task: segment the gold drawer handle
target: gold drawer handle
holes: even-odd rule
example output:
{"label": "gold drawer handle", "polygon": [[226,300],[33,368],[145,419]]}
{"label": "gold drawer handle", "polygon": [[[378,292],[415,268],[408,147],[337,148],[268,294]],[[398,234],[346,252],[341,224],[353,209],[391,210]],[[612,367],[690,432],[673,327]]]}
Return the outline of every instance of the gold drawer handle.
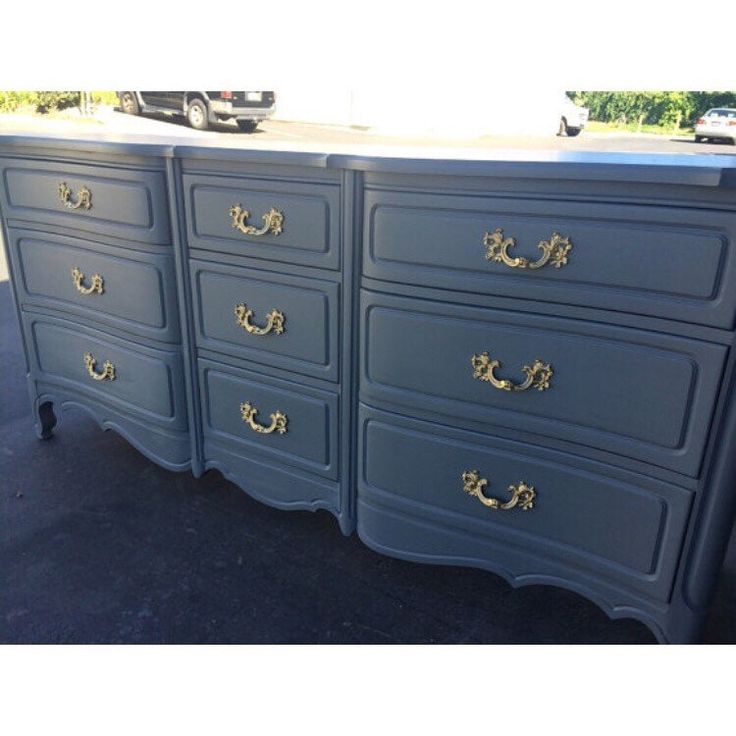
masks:
{"label": "gold drawer handle", "polygon": [[67,209],[75,210],[81,208],[88,210],[92,207],[92,193],[85,185],[80,189],[78,195],[76,203],[72,201],[72,192],[70,188],[65,182],[60,182],[58,189],[58,195],[61,202]]}
{"label": "gold drawer handle", "polygon": [[285,320],[283,313],[275,309],[268,313],[265,327],[259,327],[250,323],[254,312],[242,303],[236,306],[234,311],[236,318],[237,324],[242,327],[249,333],[255,335],[266,335],[272,332],[275,334],[282,334],[285,330],[284,324]]}
{"label": "gold drawer handle", "polygon": [[510,510],[518,505],[524,511],[533,509],[536,492],[534,487],[521,481],[516,485],[510,485],[507,490],[512,494],[510,500],[504,503],[495,498],[486,496],[484,492],[489,480],[480,477],[478,470],[470,470],[462,473],[463,491],[477,498],[484,505],[495,510]]}
{"label": "gold drawer handle", "polygon": [[530,262],[527,258],[521,257],[511,258],[508,254],[508,248],[516,245],[515,239],[511,237],[504,238],[502,228],[496,228],[492,233],[486,232],[483,239],[483,244],[486,248],[486,259],[491,261],[504,263],[508,267],[534,270],[544,267],[548,262],[556,268],[560,268],[568,263],[568,255],[573,246],[569,238],[556,232],[553,233],[550,240],[543,240],[539,242],[538,247],[542,252],[542,256],[536,261]]}
{"label": "gold drawer handle", "polygon": [[91,353],[84,353],[84,363],[89,376],[93,379],[99,381],[109,380],[112,381],[116,379],[116,370],[114,364],[106,360],[103,364],[103,369],[101,373],[96,372],[96,360]]}
{"label": "gold drawer handle", "polygon": [[272,208],[265,214],[262,217],[264,225],[260,230],[254,226],[246,224],[246,220],[250,217],[250,212],[242,207],[240,203],[231,207],[229,213],[232,219],[232,227],[248,235],[257,236],[262,236],[268,234],[279,235],[283,232],[284,214],[279,210]]}
{"label": "gold drawer handle", "polygon": [[523,391],[532,388],[542,391],[550,388],[550,381],[553,375],[553,370],[550,364],[542,362],[539,358],[535,360],[532,366],[524,365],[521,370],[526,374],[526,378],[521,384],[515,384],[508,380],[495,378],[494,372],[495,368],[500,368],[501,364],[499,360],[491,360],[487,352],[475,355],[470,359],[473,367],[473,377],[478,380],[488,382],[497,389],[507,391]]}
{"label": "gold drawer handle", "polygon": [[270,426],[266,427],[257,423],[255,419],[258,410],[248,402],[240,404],[241,418],[253,431],[264,434],[269,434],[275,431],[280,434],[287,433],[288,417],[280,411],[276,411],[270,415],[271,421]]}
{"label": "gold drawer handle", "polygon": [[94,274],[91,278],[91,285],[87,287],[83,286],[84,275],[78,267],[71,268],[71,275],[77,291],[84,295],[89,295],[94,293],[103,294],[104,288],[104,279],[98,274]]}

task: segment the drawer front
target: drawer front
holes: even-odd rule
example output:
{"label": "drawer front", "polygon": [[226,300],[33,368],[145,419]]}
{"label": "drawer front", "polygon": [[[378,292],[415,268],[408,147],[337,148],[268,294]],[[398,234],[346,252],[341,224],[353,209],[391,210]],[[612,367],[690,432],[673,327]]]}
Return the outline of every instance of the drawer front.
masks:
{"label": "drawer front", "polygon": [[200,359],[199,368],[205,438],[237,447],[242,452],[259,454],[263,457],[334,479],[337,475],[337,395],[332,393],[271,378],[264,378],[254,373],[230,368],[217,363]]}
{"label": "drawer front", "polygon": [[183,179],[186,196],[187,227],[190,247],[229,253],[267,260],[332,269],[339,269],[339,187],[330,185],[293,182],[274,182],[255,179],[184,174]]}
{"label": "drawer front", "polygon": [[136,261],[127,257],[127,251],[90,242],[84,248],[81,241],[63,236],[48,236],[28,231],[10,230],[11,247],[18,264],[19,297],[22,303],[64,310],[131,332],[155,339],[176,343],[180,339],[175,286],[176,282],[173,259],[169,256],[138,253]]}
{"label": "drawer front", "polygon": [[[469,536],[488,536],[504,546],[515,547],[543,559],[554,557],[576,568],[594,570],[665,601],[668,597],[691,504],[691,493],[681,488],[627,474],[631,479],[640,479],[645,485],[591,471],[592,462],[577,467],[556,460],[567,457],[560,453],[528,454],[522,444],[489,438],[481,444],[467,432],[458,433],[437,425],[403,419],[362,407],[360,424],[359,497],[400,504],[411,515],[466,530]],[[542,570],[527,569],[529,575]],[[531,506],[521,508],[529,498]]]}
{"label": "drawer front", "polygon": [[35,356],[35,368],[39,373],[39,379],[81,391],[113,406],[169,428],[182,430],[187,428],[186,404],[182,360],[179,351],[167,351],[154,349],[112,337],[100,331],[54,318],[40,317],[26,313],[23,318],[27,335]]}
{"label": "drawer front", "polygon": [[192,261],[191,265],[196,327],[196,340],[199,347],[274,366],[336,381],[338,377],[337,345],[338,341],[338,285],[332,282],[262,273],[256,276],[253,270]]}
{"label": "drawer front", "polygon": [[694,476],[698,474],[726,353],[725,346],[635,330],[485,309],[474,309],[401,298],[375,295],[363,291],[361,395],[366,400],[383,400],[450,418],[455,425],[484,424],[494,428],[507,427],[615,453]]}
{"label": "drawer front", "polygon": [[[726,288],[736,277],[736,260],[732,254],[736,228],[736,216],[729,213],[659,207],[475,197],[370,190],[365,193],[364,273],[371,277],[464,291],[579,305],[656,316],[727,328],[734,324],[736,290]],[[555,232],[567,239],[552,238]]]}
{"label": "drawer front", "polygon": [[109,167],[7,159],[0,159],[3,181],[1,188],[3,209],[7,219],[49,224],[134,240],[159,244],[169,244],[170,238],[165,177],[163,172],[127,170]]}

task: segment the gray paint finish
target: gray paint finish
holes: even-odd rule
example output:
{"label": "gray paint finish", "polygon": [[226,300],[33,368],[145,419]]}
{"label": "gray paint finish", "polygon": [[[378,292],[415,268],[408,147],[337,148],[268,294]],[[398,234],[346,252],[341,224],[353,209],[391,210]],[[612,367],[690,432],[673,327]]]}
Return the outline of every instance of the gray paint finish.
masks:
{"label": "gray paint finish", "polygon": [[[312,183],[288,183],[197,175],[184,175],[183,179],[186,193],[188,233],[190,247],[218,251],[262,259],[333,269],[339,268],[339,189],[335,186]],[[274,207],[284,215],[283,231],[279,234],[249,235],[233,227],[229,209],[238,204],[251,213],[246,223],[260,229],[264,226],[263,216]]]}
{"label": "gray paint finish", "polygon": [[[338,285],[327,281],[280,275],[192,260],[190,261],[198,346],[204,348],[330,380],[337,380],[338,324]],[[280,334],[273,332],[266,335],[252,334],[238,324],[235,314],[235,306],[243,303],[254,312],[250,324],[260,328],[266,327],[268,314],[276,308],[284,317],[284,331]]]}
{"label": "gray paint finish", "polygon": [[[555,301],[692,321],[725,328],[732,327],[736,310],[736,294],[723,286],[736,277],[736,258],[733,254],[736,224],[732,215],[694,210],[527,200],[497,197],[485,198],[368,190],[365,197],[364,272],[368,277],[469,291]],[[573,245],[566,264],[558,269],[549,264],[538,270],[520,269],[486,259],[483,235],[501,227],[504,237],[513,237],[517,243],[508,249],[509,256],[538,260],[542,255],[537,245],[557,232],[570,238]]]}
{"label": "gray paint finish", "polygon": [[[242,452],[254,452],[277,462],[284,463],[336,479],[337,475],[337,398],[335,394],[304,387],[295,387],[283,381],[259,378],[258,374],[240,371],[200,359],[200,386],[203,404],[202,413],[205,423],[205,436],[238,444]],[[257,432],[242,420],[239,406],[246,401],[258,410],[254,420],[260,426],[267,428],[272,424],[271,414],[280,410],[287,418],[286,433],[273,432],[266,434]]]}
{"label": "gray paint finish", "polygon": [[[134,171],[122,168],[4,159],[0,164],[3,173],[0,194],[6,219],[35,223],[57,224],[66,227],[159,244],[169,244],[170,237],[166,207],[166,185],[163,172]],[[81,187],[87,187],[91,193],[91,208],[68,209],[59,198],[58,186],[64,182],[72,189],[71,201],[76,203]]]}
{"label": "gray paint finish", "polygon": [[[523,317],[498,311],[429,304],[363,292],[361,394],[370,400],[388,401],[453,418],[454,425],[470,418],[491,428],[502,426],[524,429],[649,461],[694,476],[698,474],[726,352],[723,346],[662,335],[540,317]],[[495,376],[520,384],[525,378],[521,368],[539,358],[554,368],[549,390],[504,391],[474,377],[471,357],[484,351],[502,363]]]}
{"label": "gray paint finish", "polygon": [[[694,641],[703,622],[736,509],[734,368],[736,165],[734,158],[576,154],[485,154],[486,160],[429,160],[242,150],[189,141],[179,147],[159,140],[55,140],[32,136],[0,136],[0,198],[17,314],[22,326],[36,431],[47,439],[56,425],[52,408],[81,407],[164,467],[195,473],[214,468],[258,499],[282,509],[327,509],[373,549],[422,563],[474,565],[502,575],[513,585],[537,583],[565,586],[592,599],[611,616],[631,616],[647,623],[661,641]],[[486,261],[481,238],[496,226],[518,241],[515,254],[535,258],[537,243],[557,229],[575,244],[566,267],[520,273]],[[501,393],[472,377],[471,355],[485,351],[501,361],[500,377],[521,381],[521,367],[539,357],[555,368],[549,391]],[[495,512],[462,492],[459,473],[477,468],[500,498],[510,483],[532,482],[538,494],[534,510]],[[284,211],[284,233],[255,236],[235,231],[228,210],[236,203],[249,209],[254,226],[271,206]],[[251,336],[235,324],[233,309],[241,301],[251,307],[260,326],[271,308],[286,314],[285,335]],[[109,300],[69,294],[71,265],[108,276]],[[253,432],[239,417],[243,400],[256,404],[262,425],[277,408],[290,418],[285,435]],[[58,181],[93,189],[93,209],[69,211],[57,201]],[[92,381],[81,359],[84,351],[116,364],[115,382]]]}
{"label": "gray paint finish", "polygon": [[[21,303],[56,309],[71,310],[88,320],[105,322],[126,331],[169,342],[178,342],[179,332],[173,258],[167,255],[138,254],[135,259],[129,258],[126,250],[91,242],[85,245],[85,241],[58,236],[38,237],[38,232],[10,230],[10,246],[17,255],[17,272],[20,277],[18,287],[22,292]],[[79,268],[85,276],[81,286],[89,288],[93,274],[103,278],[103,293],[82,294],[77,289],[71,274],[72,268]]]}
{"label": "gray paint finish", "polygon": [[[45,381],[56,381],[66,386],[75,385],[83,392],[97,396],[100,400],[117,405],[150,421],[177,429],[186,428],[186,412],[180,352],[165,352],[133,344],[81,326],[67,325],[59,321],[43,317],[35,318],[29,314],[25,318],[28,334],[32,340],[39,373]],[[89,352],[97,361],[96,372],[101,374],[105,360],[110,362],[115,366],[115,379],[98,381],[90,377],[85,366],[84,355]]]}
{"label": "gray paint finish", "polygon": [[[363,408],[361,426],[360,493],[368,497],[387,498],[408,511],[421,506],[421,513],[439,524],[466,530],[468,534],[507,540],[510,545],[596,571],[620,584],[624,581],[647,595],[667,601],[675,570],[675,554],[682,541],[690,508],[691,494],[683,489],[659,483],[654,492],[637,487],[635,477],[627,483],[536,456],[522,445],[489,438],[481,444],[473,434],[447,431],[433,425],[391,419],[390,415]],[[489,483],[484,493],[505,502],[509,499],[508,486],[523,481],[534,486],[537,493],[534,509],[524,512],[493,511],[463,491],[461,476],[466,470],[477,470]]]}

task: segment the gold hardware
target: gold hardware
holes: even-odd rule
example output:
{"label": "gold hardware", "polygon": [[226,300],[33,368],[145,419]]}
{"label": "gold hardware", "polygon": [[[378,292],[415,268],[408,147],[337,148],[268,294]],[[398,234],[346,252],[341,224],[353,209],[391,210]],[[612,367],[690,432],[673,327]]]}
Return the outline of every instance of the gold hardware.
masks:
{"label": "gold hardware", "polygon": [[102,294],[104,290],[104,282],[102,277],[98,274],[94,274],[91,278],[91,285],[88,287],[84,287],[82,283],[85,277],[78,267],[71,268],[71,275],[75,286],[78,292],[82,294],[87,295],[94,293]]}
{"label": "gold hardware", "polygon": [[58,195],[61,202],[67,209],[75,210],[81,208],[88,210],[92,207],[92,192],[84,185],[79,191],[76,203],[72,201],[72,191],[65,182],[60,182],[58,189]]}
{"label": "gold hardware", "polygon": [[255,417],[259,411],[248,402],[240,404],[241,418],[253,431],[264,434],[269,434],[275,431],[280,434],[287,433],[288,417],[280,411],[270,414],[271,421],[271,425],[266,427],[257,423]]}
{"label": "gold hardware", "polygon": [[533,509],[536,492],[534,487],[521,481],[516,485],[510,485],[507,490],[513,495],[508,502],[503,503],[497,499],[485,495],[484,491],[488,483],[488,479],[480,478],[478,470],[470,470],[462,473],[463,489],[468,494],[477,498],[484,505],[490,508],[500,510],[510,510],[518,505],[524,511]]}
{"label": "gold hardware", "polygon": [[88,373],[91,378],[98,381],[108,380],[113,381],[116,377],[116,371],[115,367],[111,362],[106,360],[103,364],[103,369],[101,373],[96,372],[96,360],[91,353],[84,353],[84,363]]}
{"label": "gold hardware", "polygon": [[531,262],[526,258],[522,257],[511,258],[508,254],[508,248],[516,245],[515,239],[511,237],[504,238],[502,228],[496,228],[492,233],[486,232],[483,239],[483,244],[487,247],[486,259],[496,262],[501,262],[512,268],[528,269],[532,270],[541,268],[549,262],[556,268],[560,268],[568,263],[568,255],[573,246],[569,238],[554,231],[550,240],[541,240],[537,247],[542,251],[542,255],[537,261]]}
{"label": "gold hardware", "polygon": [[265,225],[260,229],[256,228],[255,226],[246,224],[246,220],[250,217],[250,212],[238,204],[231,207],[229,213],[232,218],[232,227],[239,230],[247,235],[260,236],[270,233],[274,235],[280,235],[283,231],[284,216],[282,212],[272,207],[267,213],[262,216]]}
{"label": "gold hardware", "polygon": [[550,381],[553,375],[553,370],[550,364],[544,363],[539,359],[535,360],[532,366],[524,365],[522,370],[527,376],[524,382],[520,384],[515,384],[505,379],[497,379],[493,373],[496,368],[500,368],[501,364],[498,360],[491,360],[487,351],[473,356],[471,362],[473,369],[473,378],[491,383],[495,388],[506,391],[524,391],[530,388],[535,388],[540,391],[550,388]]}
{"label": "gold hardware", "polygon": [[274,309],[268,313],[266,327],[260,327],[253,325],[250,321],[253,316],[253,311],[248,308],[246,304],[241,303],[236,306],[234,311],[236,318],[237,324],[242,327],[249,333],[255,335],[266,335],[272,332],[275,334],[282,334],[285,330],[284,324],[285,318],[281,311]]}

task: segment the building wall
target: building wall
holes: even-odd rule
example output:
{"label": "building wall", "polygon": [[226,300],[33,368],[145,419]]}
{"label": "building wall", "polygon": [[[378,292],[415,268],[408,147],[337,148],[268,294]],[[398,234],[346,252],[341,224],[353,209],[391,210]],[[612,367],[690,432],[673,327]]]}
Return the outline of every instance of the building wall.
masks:
{"label": "building wall", "polygon": [[518,91],[501,90],[425,89],[384,89],[326,90],[315,88],[285,88],[277,91],[277,109],[275,117],[281,120],[364,127],[387,133],[426,135],[456,135],[460,137],[500,134],[556,134],[560,116],[563,91],[546,89]]}

